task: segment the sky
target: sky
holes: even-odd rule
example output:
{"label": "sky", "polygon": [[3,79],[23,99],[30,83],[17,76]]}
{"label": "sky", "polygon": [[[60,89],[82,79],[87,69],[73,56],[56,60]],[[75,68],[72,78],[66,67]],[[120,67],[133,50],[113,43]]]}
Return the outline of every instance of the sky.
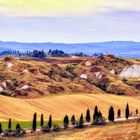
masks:
{"label": "sky", "polygon": [[118,40],[129,41],[140,41],[140,0],[0,0],[0,40],[5,41],[31,42],[53,42],[76,43],[91,42],[114,41]]}

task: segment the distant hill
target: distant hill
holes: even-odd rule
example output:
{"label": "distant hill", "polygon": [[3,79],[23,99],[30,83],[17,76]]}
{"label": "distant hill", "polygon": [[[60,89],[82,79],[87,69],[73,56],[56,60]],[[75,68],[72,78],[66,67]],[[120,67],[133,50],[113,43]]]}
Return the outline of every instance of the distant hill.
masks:
{"label": "distant hill", "polygon": [[140,42],[124,41],[118,41],[104,42],[86,43],[77,43],[73,44],[59,43],[28,43],[10,42],[5,42],[1,41],[0,44],[0,52],[7,50],[17,50],[24,51],[31,50],[29,51],[36,49],[40,50],[43,49],[47,51],[50,49],[55,49],[62,50],[68,53],[72,53],[81,52],[88,54],[101,53],[110,53],[118,56],[125,57],[133,57],[137,58],[138,56],[140,59]]}

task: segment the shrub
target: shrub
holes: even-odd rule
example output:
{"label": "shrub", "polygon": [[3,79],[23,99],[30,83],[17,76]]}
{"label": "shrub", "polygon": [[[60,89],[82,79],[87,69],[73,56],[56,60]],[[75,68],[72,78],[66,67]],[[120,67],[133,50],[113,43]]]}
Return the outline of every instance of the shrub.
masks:
{"label": "shrub", "polygon": [[25,130],[23,130],[20,126],[20,124],[18,124],[17,123],[16,128],[15,130],[9,130],[11,129],[3,131],[2,136],[11,137],[15,136],[16,137],[20,137],[24,135],[26,133]]}
{"label": "shrub", "polygon": [[3,91],[1,93],[0,91],[0,95],[9,96],[11,96],[10,93]]}
{"label": "shrub", "polygon": [[41,130],[41,131],[45,133],[46,132],[50,132],[50,128],[47,126],[43,126]]}
{"label": "shrub", "polygon": [[54,125],[52,131],[54,131],[56,132],[60,131],[61,127],[60,129],[60,126],[56,125]]}
{"label": "shrub", "polygon": [[69,74],[68,76],[65,72],[61,72],[60,75],[64,78],[69,78]]}

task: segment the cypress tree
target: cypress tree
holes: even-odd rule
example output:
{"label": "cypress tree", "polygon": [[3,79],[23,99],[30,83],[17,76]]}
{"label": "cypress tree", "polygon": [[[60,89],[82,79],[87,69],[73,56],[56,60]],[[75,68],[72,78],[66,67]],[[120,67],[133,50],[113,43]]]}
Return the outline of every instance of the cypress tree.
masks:
{"label": "cypress tree", "polygon": [[19,123],[17,123],[16,126],[16,130],[20,130],[21,128]]}
{"label": "cypress tree", "polygon": [[41,115],[40,122],[40,126],[43,127],[44,125],[44,117],[42,113]]}
{"label": "cypress tree", "polygon": [[71,119],[71,124],[74,125],[76,124],[75,116],[73,115]]}
{"label": "cypress tree", "polygon": [[114,120],[114,108],[111,106],[109,110],[108,120],[113,122]]}
{"label": "cypress tree", "polygon": [[67,115],[65,115],[63,122],[64,123],[64,127],[67,128],[69,124],[69,119]]}
{"label": "cypress tree", "polygon": [[3,131],[2,128],[2,124],[0,122],[0,135]]}
{"label": "cypress tree", "polygon": [[84,123],[84,121],[83,114],[81,114],[79,122],[79,128],[82,128]]}
{"label": "cypress tree", "polygon": [[49,117],[48,126],[51,130],[52,124],[52,116],[50,115]]}
{"label": "cypress tree", "polygon": [[140,114],[139,113],[138,109],[136,109],[136,115]]}
{"label": "cypress tree", "polygon": [[126,119],[128,119],[130,114],[129,111],[129,106],[127,102],[125,113]]}
{"label": "cypress tree", "polygon": [[98,120],[98,107],[96,106],[95,105],[93,117],[93,121],[95,124]]}
{"label": "cypress tree", "polygon": [[8,125],[8,129],[11,130],[11,119],[9,119]]}
{"label": "cypress tree", "polygon": [[32,129],[34,131],[36,131],[37,123],[37,114],[35,112],[33,116]]}
{"label": "cypress tree", "polygon": [[117,118],[121,118],[121,111],[122,110],[118,109],[117,116]]}
{"label": "cypress tree", "polygon": [[91,110],[87,109],[86,116],[86,122],[89,123],[91,118],[90,117],[90,111]]}

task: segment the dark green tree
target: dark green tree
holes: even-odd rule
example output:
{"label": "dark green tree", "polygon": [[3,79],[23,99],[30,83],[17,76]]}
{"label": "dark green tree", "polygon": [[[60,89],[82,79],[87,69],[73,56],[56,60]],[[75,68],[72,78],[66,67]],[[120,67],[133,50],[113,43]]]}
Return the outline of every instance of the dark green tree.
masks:
{"label": "dark green tree", "polygon": [[11,119],[9,119],[8,125],[8,129],[11,130]]}
{"label": "dark green tree", "polygon": [[50,115],[49,117],[48,126],[51,130],[52,124],[52,116]]}
{"label": "dark green tree", "polygon": [[136,115],[140,114],[139,113],[138,109],[136,109]]}
{"label": "dark green tree", "polygon": [[86,116],[86,122],[89,123],[91,118],[90,115],[90,111],[91,110],[87,109]]}
{"label": "dark green tree", "polygon": [[16,130],[20,130],[21,128],[19,123],[17,123],[16,126]]}
{"label": "dark green tree", "polygon": [[95,124],[98,120],[98,107],[96,106],[95,105],[93,117],[93,121]]}
{"label": "dark green tree", "polygon": [[76,124],[75,116],[73,115],[71,118],[71,124],[74,125]]}
{"label": "dark green tree", "polygon": [[84,124],[84,121],[83,114],[81,114],[79,122],[79,128],[83,128]]}
{"label": "dark green tree", "polygon": [[2,128],[2,124],[0,122],[0,135],[3,131]]}
{"label": "dark green tree", "polygon": [[44,117],[42,113],[41,115],[40,122],[40,126],[43,127],[44,125]]}
{"label": "dark green tree", "polygon": [[34,113],[33,117],[32,128],[33,131],[36,131],[37,123],[37,113]]}
{"label": "dark green tree", "polygon": [[126,106],[125,113],[126,119],[128,119],[130,114],[129,111],[129,107],[128,102]]}
{"label": "dark green tree", "polygon": [[67,115],[65,115],[63,122],[64,123],[64,127],[67,128],[69,124],[69,119]]}
{"label": "dark green tree", "polygon": [[117,116],[117,118],[121,118],[121,111],[122,110],[118,109]]}
{"label": "dark green tree", "polygon": [[111,106],[109,110],[108,120],[114,122],[114,108]]}

